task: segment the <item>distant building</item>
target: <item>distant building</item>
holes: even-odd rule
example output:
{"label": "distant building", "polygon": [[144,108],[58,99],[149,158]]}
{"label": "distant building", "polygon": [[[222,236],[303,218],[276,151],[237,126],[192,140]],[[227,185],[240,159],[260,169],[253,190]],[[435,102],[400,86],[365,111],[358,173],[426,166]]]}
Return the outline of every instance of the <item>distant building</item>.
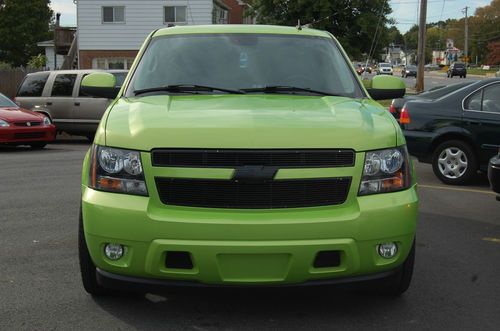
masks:
{"label": "distant building", "polygon": [[390,63],[395,66],[400,65],[402,64],[401,53],[402,55],[402,50],[400,46],[396,45],[390,45],[390,47],[384,48],[385,52],[384,62]]}
{"label": "distant building", "polygon": [[55,51],[54,40],[47,40],[49,41],[44,41],[37,43],[37,46],[41,47],[45,49],[46,64],[45,69],[49,70],[53,70],[58,69],[62,66],[64,60],[64,56],[63,55],[55,54]]}
{"label": "distant building", "polygon": [[77,0],[78,48],[78,58],[79,68],[84,69],[96,68],[101,69],[129,69],[138,51],[146,37],[151,31],[171,25],[199,25],[214,24],[243,23],[249,21],[244,16],[248,7],[244,1],[228,0],[175,0],[170,1],[160,0],[122,0],[118,1],[98,0]]}
{"label": "distant building", "polygon": [[457,48],[453,47],[444,51],[433,51],[432,54],[432,64],[444,66],[445,65],[449,65],[453,63],[453,62],[460,61],[462,57],[462,51]]}

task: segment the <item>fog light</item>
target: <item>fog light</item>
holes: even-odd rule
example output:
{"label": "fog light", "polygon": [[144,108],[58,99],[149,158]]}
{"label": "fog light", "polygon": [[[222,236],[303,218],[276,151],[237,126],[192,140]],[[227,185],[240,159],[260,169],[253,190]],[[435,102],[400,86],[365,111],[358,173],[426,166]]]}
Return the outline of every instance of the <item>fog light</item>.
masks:
{"label": "fog light", "polygon": [[398,248],[396,243],[384,243],[379,245],[378,246],[378,252],[381,257],[388,259],[392,258],[397,254]]}
{"label": "fog light", "polygon": [[124,252],[124,248],[123,246],[119,244],[114,244],[110,243],[105,245],[105,256],[111,260],[117,260],[121,258],[123,256]]}

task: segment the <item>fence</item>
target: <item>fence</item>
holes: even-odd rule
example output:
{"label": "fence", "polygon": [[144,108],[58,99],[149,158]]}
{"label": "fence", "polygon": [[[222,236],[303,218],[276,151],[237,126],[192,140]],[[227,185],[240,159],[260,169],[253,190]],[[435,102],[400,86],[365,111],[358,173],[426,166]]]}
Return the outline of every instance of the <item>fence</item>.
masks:
{"label": "fence", "polygon": [[0,69],[0,93],[1,93],[11,98],[14,98],[18,87],[24,78],[28,73],[40,71],[42,69]]}

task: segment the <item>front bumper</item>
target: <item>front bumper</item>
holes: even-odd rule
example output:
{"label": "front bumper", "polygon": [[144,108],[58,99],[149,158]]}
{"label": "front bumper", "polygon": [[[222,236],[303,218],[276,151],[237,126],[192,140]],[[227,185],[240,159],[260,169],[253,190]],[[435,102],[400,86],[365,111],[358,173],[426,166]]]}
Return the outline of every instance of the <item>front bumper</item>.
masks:
{"label": "front bumper", "polygon": [[[345,204],[338,206],[273,210],[227,210],[168,206],[155,204],[155,196],[143,197],[95,191],[84,186],[82,204],[85,236],[93,262],[103,275],[113,280],[113,275],[158,281],[188,282],[209,285],[242,285],[247,286],[297,284],[324,280],[341,279],[390,272],[402,264],[410,251],[415,235],[418,199],[415,187],[399,192],[360,197],[356,197],[357,187],[353,187],[349,198]],[[192,269],[167,268],[165,261],[167,252],[188,252],[193,262]],[[316,268],[312,264],[319,251],[340,251],[340,264],[334,267]],[[119,261],[111,261],[104,256],[105,243],[118,243],[125,246],[125,255]],[[400,249],[393,259],[382,259],[377,252],[377,244],[395,241]]]}
{"label": "front bumper", "polygon": [[55,140],[56,134],[56,127],[53,125],[46,126],[20,127],[10,127],[0,128],[0,144],[9,144],[18,145],[27,144],[35,142],[50,142]]}
{"label": "front bumper", "polygon": [[[107,288],[124,291],[151,292],[162,290],[167,290],[176,287],[214,288],[228,287],[243,287],[240,285],[205,284],[197,282],[177,280],[145,278],[126,276],[110,273],[97,268],[97,280],[100,285]],[[314,286],[335,285],[349,283],[357,283],[387,278],[396,273],[400,268],[393,270],[380,273],[353,277],[344,277],[322,280],[307,281],[303,283],[295,284],[264,285],[266,288],[273,287],[277,288],[301,286]],[[257,288],[264,286],[254,285]],[[252,285],[246,285],[244,287],[248,287]]]}
{"label": "front bumper", "polygon": [[488,177],[493,191],[499,194],[500,194],[500,154],[499,156],[493,157],[490,161],[488,169]]}

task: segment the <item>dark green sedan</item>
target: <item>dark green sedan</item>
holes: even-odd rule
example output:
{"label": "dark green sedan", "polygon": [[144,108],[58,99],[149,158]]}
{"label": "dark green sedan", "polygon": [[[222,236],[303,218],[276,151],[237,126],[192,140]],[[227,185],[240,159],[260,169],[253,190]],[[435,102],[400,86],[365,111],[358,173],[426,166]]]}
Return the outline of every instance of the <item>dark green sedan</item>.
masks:
{"label": "dark green sedan", "polygon": [[405,136],[409,152],[418,158],[420,162],[431,163],[435,174],[443,183],[459,185],[467,183],[474,178],[478,170],[487,171],[488,162],[497,152],[500,146],[500,77],[481,80],[435,100],[413,100],[406,103],[401,112],[399,121]]}

